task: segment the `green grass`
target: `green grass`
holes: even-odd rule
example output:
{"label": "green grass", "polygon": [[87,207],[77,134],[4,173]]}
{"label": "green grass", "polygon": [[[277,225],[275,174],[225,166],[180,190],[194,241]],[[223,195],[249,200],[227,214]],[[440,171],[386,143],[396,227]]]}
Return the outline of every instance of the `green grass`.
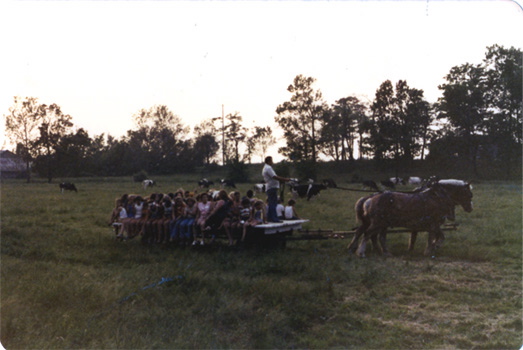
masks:
{"label": "green grass", "polygon": [[[457,208],[458,231],[447,232],[447,239],[435,259],[423,257],[427,234],[420,234],[414,253],[407,253],[408,234],[389,234],[388,241],[393,257],[385,259],[368,248],[368,258],[362,259],[349,255],[346,249],[349,239],[288,242],[286,250],[262,251],[228,249],[224,245],[200,251],[140,245],[139,240],[116,242],[107,222],[115,198],[124,193],[146,194],[140,186],[125,178],[75,179],[79,192],[60,194],[56,184],[8,181],[1,184],[1,253],[0,340],[6,349],[37,349],[240,348],[277,348],[442,349],[514,349],[522,346],[522,184],[510,182],[485,182],[474,185],[474,211],[468,214]],[[349,230],[356,225],[352,206],[361,194],[339,190],[329,190],[310,202],[298,200],[297,211],[311,221],[307,227],[311,229]],[[189,176],[159,178],[160,190],[166,192],[179,188],[194,189]],[[338,185],[351,187],[340,177]],[[163,277],[174,280],[159,284]],[[243,194],[249,185],[240,185]]]}

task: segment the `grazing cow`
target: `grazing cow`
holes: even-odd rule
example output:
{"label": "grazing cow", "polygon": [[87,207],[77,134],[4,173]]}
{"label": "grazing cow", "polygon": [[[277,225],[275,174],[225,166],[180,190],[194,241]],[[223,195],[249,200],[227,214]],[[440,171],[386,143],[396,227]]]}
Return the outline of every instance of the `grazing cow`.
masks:
{"label": "grazing cow", "polygon": [[362,182],[362,184],[364,188],[369,188],[378,191],[380,191],[375,181],[371,180],[366,180]]}
{"label": "grazing cow", "polygon": [[76,186],[72,183],[66,182],[62,182],[64,183],[60,183],[59,186],[61,193],[64,193],[65,190],[78,192]]}
{"label": "grazing cow", "polygon": [[409,183],[407,184],[416,185],[420,185],[422,183],[422,179],[419,177],[409,177],[407,182]]}
{"label": "grazing cow", "polygon": [[426,255],[433,255],[435,251],[442,243],[444,239],[444,235],[440,227],[448,217],[452,217],[455,205],[461,205],[467,213],[472,211],[472,192],[468,183],[441,184],[437,182],[429,183],[428,188],[418,192],[411,193],[385,192],[365,197],[359,199],[355,205],[356,215],[361,224],[356,231],[354,238],[348,247],[350,251],[355,251],[360,237],[364,236],[357,250],[357,255],[365,257],[366,241],[370,238],[377,247],[377,238],[379,238],[383,254],[390,255],[386,247],[386,233],[388,227],[405,227],[415,233],[419,231],[429,231],[427,247],[425,251]]}
{"label": "grazing cow", "polygon": [[154,180],[146,179],[147,180],[143,180],[142,184],[145,191],[148,187],[152,187],[156,185],[156,182]]}
{"label": "grazing cow", "polygon": [[337,188],[337,185],[335,181],[331,178],[327,179],[324,179],[323,181],[323,185],[324,185],[328,188]]}
{"label": "grazing cow", "polygon": [[307,202],[308,201],[313,197],[319,195],[320,191],[324,190],[328,187],[322,184],[304,184],[302,185],[291,185],[291,191],[294,197],[307,198]]}
{"label": "grazing cow", "polygon": [[205,178],[203,178],[197,182],[200,188],[209,188],[212,184],[213,186],[214,182],[209,180]]}
{"label": "grazing cow", "polygon": [[406,183],[404,179],[397,177],[393,177],[389,179],[390,181],[396,185],[400,184],[405,185]]}
{"label": "grazing cow", "polygon": [[236,187],[234,181],[225,179],[221,179],[220,182],[222,188],[225,187],[237,188]]}
{"label": "grazing cow", "polygon": [[258,192],[256,193],[261,193],[266,192],[266,184],[264,183],[258,183],[253,186],[254,191]]}
{"label": "grazing cow", "polygon": [[382,185],[387,188],[391,189],[395,189],[396,185],[393,181],[389,180],[382,180],[384,181],[380,181],[381,185]]}

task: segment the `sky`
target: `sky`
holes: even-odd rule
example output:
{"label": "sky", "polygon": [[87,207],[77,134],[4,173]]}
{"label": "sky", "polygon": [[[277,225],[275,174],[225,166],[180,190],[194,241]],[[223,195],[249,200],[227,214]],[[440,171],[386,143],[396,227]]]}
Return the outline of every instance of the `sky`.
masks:
{"label": "sky", "polygon": [[[194,126],[204,120],[223,115],[238,112],[243,118],[245,126],[270,126],[281,136],[274,119],[276,107],[291,98],[287,88],[298,74],[317,79],[313,87],[321,91],[328,105],[343,97],[355,96],[369,103],[382,82],[405,80],[410,87],[424,90],[427,101],[435,102],[441,94],[438,88],[452,67],[467,63],[478,64],[483,60],[487,47],[496,44],[523,49],[523,10],[517,2],[509,1],[194,1],[8,1],[0,1],[0,116],[6,115],[13,104],[14,96],[35,97],[42,103],[59,105],[64,113],[71,115],[75,127],[87,129],[91,137],[103,133],[119,137],[135,127],[132,116],[140,110],[164,104],[188,126]],[[3,119],[0,127],[2,148],[8,148]]]}

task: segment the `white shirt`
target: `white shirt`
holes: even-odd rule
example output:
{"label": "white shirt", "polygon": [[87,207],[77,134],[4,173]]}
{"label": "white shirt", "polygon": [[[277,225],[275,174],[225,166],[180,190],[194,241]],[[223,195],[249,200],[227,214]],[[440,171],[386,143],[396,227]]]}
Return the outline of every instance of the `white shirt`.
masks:
{"label": "white shirt", "polygon": [[126,210],[122,207],[119,213],[119,217],[120,219],[127,218],[127,214]]}
{"label": "white shirt", "polygon": [[285,214],[285,219],[291,219],[294,215],[294,211],[292,206],[285,206],[285,210],[284,208]]}
{"label": "white shirt", "polygon": [[283,204],[278,204],[276,207],[276,212],[278,217],[283,217],[284,213],[284,208]]}
{"label": "white shirt", "polygon": [[135,210],[135,214],[134,218],[136,219],[140,219],[142,217],[143,209],[143,202],[139,203],[141,204],[135,204],[134,206]]}
{"label": "white shirt", "polygon": [[279,181],[273,178],[276,174],[272,167],[268,164],[265,164],[264,169],[263,167],[262,175],[266,184],[266,191],[270,189],[277,188],[281,187]]}

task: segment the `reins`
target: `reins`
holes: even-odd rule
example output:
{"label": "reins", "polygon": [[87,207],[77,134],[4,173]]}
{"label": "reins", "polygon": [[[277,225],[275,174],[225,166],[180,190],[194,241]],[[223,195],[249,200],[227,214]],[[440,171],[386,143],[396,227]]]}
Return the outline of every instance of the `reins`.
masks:
{"label": "reins", "polygon": [[333,189],[337,189],[349,191],[358,192],[365,192],[380,193],[384,191],[380,191],[368,190],[360,189],[348,188],[342,187],[336,186],[338,187],[332,187]]}
{"label": "reins", "polygon": [[[385,191],[381,190],[376,191],[374,190],[370,190],[358,189],[341,187],[337,186],[338,187],[331,187],[334,189],[338,189],[348,191],[358,192],[377,193],[382,193]],[[401,193],[412,194],[419,193],[419,191],[400,191],[392,190],[389,192]]]}

